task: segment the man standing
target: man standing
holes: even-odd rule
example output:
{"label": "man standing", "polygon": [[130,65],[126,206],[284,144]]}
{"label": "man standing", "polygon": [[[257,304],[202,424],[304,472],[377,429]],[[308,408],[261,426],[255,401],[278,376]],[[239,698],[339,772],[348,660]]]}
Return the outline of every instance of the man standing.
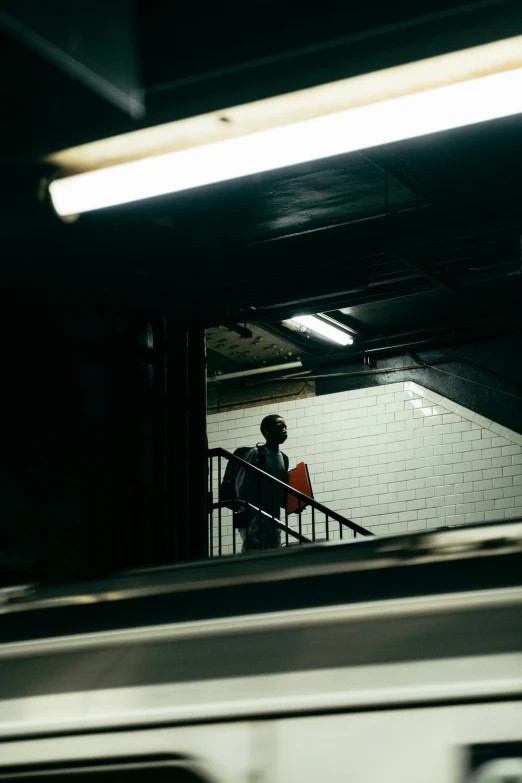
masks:
{"label": "man standing", "polygon": [[[235,496],[246,504],[244,516],[245,526],[239,528],[243,543],[242,552],[281,547],[281,531],[273,524],[272,519],[279,521],[281,513],[280,508],[286,504],[286,494],[270,481],[264,479],[253,471],[241,467],[237,474],[235,484]],[[286,483],[288,479],[288,457],[279,449],[288,437],[286,421],[279,415],[272,414],[263,418],[260,428],[266,443],[251,448],[241,456],[243,460],[261,469],[266,473]]]}

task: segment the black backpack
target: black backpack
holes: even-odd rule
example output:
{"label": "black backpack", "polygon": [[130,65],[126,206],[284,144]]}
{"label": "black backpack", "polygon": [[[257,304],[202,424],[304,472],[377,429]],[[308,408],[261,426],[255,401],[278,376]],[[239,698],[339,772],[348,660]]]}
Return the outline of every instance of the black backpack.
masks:
{"label": "black backpack", "polygon": [[[227,465],[223,479],[219,488],[219,501],[234,512],[234,527],[242,527],[246,524],[244,521],[244,513],[239,511],[235,489],[236,481],[241,466],[234,461],[230,460]],[[264,445],[256,445],[258,454],[256,467],[263,470],[266,460],[266,449]],[[232,453],[243,460],[245,456],[253,447],[240,447]],[[282,453],[285,471],[288,475],[289,465],[289,458],[283,451]]]}

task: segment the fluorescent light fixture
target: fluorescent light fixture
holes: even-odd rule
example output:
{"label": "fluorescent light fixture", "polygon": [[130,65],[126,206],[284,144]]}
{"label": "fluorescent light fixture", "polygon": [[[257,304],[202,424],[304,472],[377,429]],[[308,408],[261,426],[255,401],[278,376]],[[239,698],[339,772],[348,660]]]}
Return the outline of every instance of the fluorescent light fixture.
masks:
{"label": "fluorescent light fixture", "polygon": [[326,317],[323,318],[312,315],[305,315],[291,318],[290,320],[295,323],[304,326],[311,331],[320,336],[342,345],[351,345],[353,342],[353,337],[348,333],[342,329],[334,325],[336,322]]}
{"label": "fluorescent light fixture", "polygon": [[[67,170],[83,172],[52,181],[49,188],[55,211],[63,217],[134,201],[168,194],[376,146],[512,115],[522,112],[522,36],[309,89],[154,128],[57,153],[46,160]],[[228,123],[218,122],[225,115]]]}

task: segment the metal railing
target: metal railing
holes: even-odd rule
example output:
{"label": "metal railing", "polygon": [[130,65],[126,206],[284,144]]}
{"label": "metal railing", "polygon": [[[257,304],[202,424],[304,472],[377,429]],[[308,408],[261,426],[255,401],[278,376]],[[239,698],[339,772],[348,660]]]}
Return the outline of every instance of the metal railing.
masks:
{"label": "metal railing", "polygon": [[[352,539],[358,535],[367,536],[373,535],[370,531],[313,499],[228,451],[221,448],[215,448],[208,451],[208,471],[209,493],[208,511],[209,523],[209,553],[210,557],[246,552],[321,541]],[[246,471],[243,497],[224,500],[219,497],[227,461],[236,465],[236,478],[242,468]],[[289,495],[297,499],[297,512],[288,513],[287,499]]]}

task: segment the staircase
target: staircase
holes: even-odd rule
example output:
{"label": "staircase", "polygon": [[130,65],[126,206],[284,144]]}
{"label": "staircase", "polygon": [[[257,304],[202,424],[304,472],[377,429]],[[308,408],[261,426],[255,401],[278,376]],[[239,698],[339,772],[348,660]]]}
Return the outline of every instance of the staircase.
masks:
{"label": "staircase", "polygon": [[[359,536],[373,536],[370,531],[250,464],[223,448],[215,448],[208,451],[208,486],[209,494],[208,513],[209,535],[209,556],[215,557],[265,549],[272,549],[275,545],[288,546],[336,540],[352,540]],[[256,505],[255,490],[254,497],[226,502],[220,500],[219,491],[228,461],[232,462],[238,471],[245,469],[253,479],[249,482],[252,487],[261,486],[270,487],[274,495],[281,497],[280,517],[270,515]],[[265,540],[255,540],[249,529],[250,525],[254,526],[260,516],[264,519]],[[298,512],[288,514],[286,498],[289,494],[298,500]],[[268,536],[266,530],[275,532]]]}

